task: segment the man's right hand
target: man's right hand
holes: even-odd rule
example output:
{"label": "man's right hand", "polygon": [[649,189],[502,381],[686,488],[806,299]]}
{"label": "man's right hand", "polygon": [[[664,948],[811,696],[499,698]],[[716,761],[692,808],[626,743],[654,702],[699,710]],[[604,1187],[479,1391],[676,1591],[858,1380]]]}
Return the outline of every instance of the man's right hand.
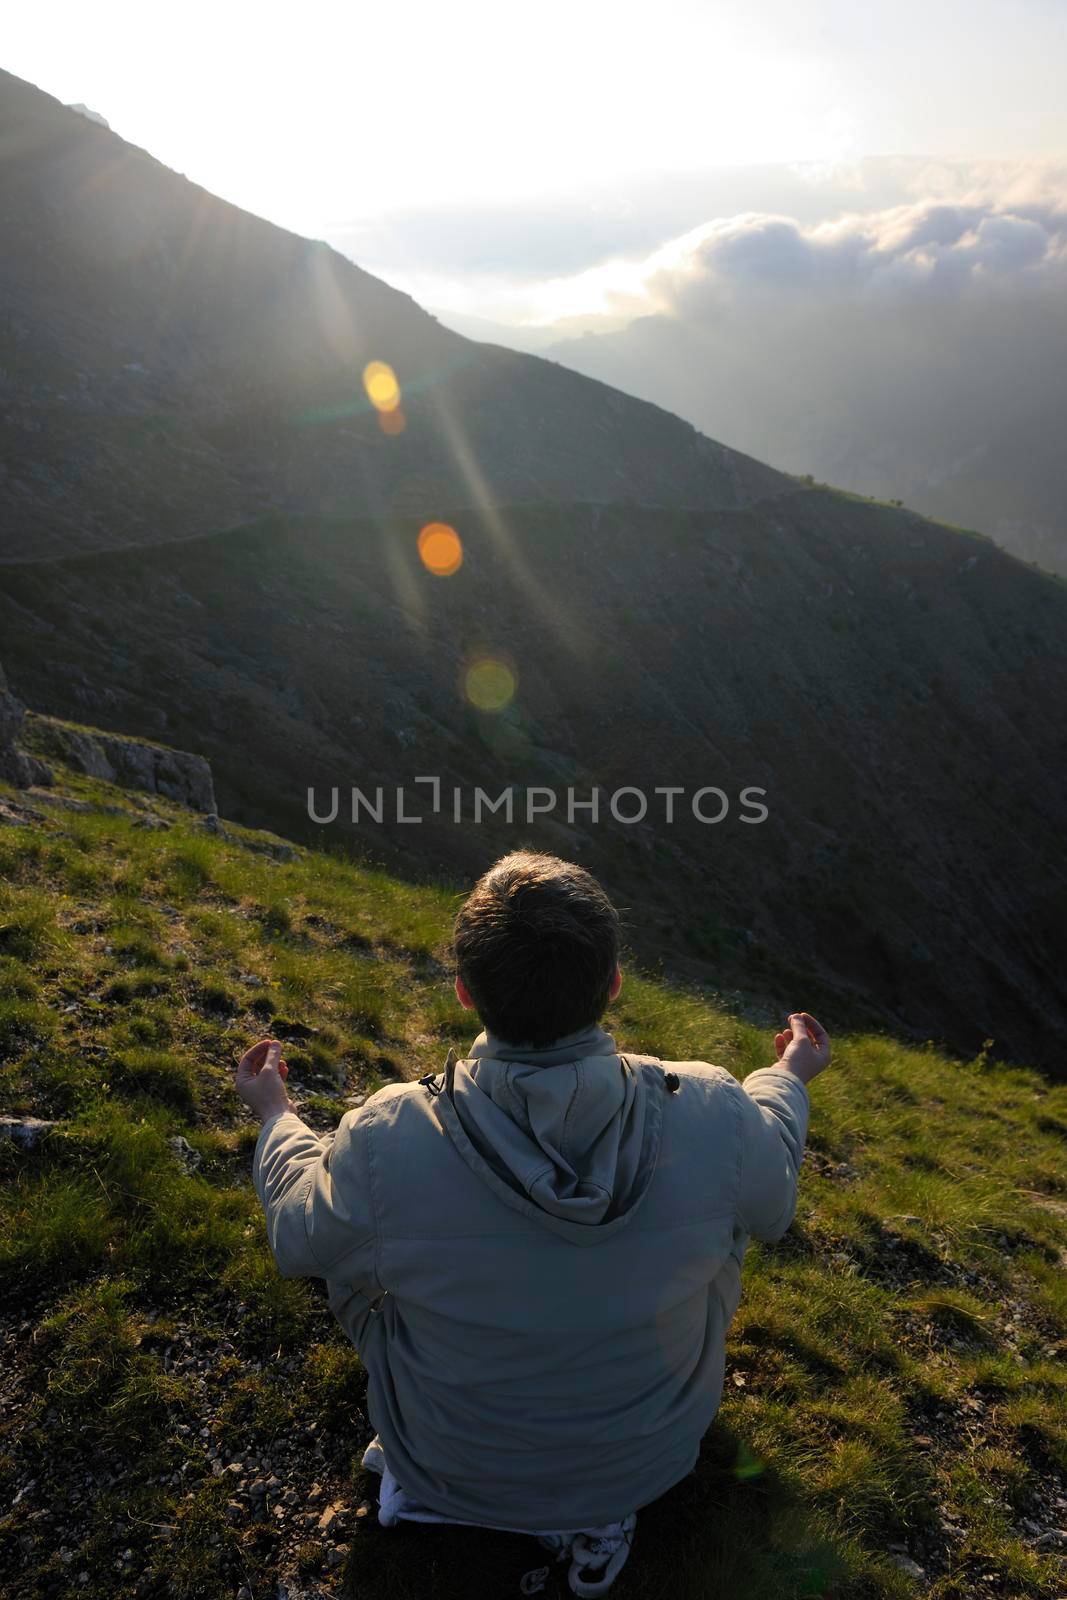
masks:
{"label": "man's right hand", "polygon": [[288,1064],[281,1057],[281,1042],[271,1039],[263,1039],[243,1054],[236,1069],[235,1088],[241,1099],[264,1121],[277,1112],[298,1110],[286,1091]]}
{"label": "man's right hand", "polygon": [[809,1013],[794,1013],[788,1019],[789,1028],[775,1035],[775,1046],[779,1064],[799,1077],[807,1084],[829,1065],[831,1058],[831,1048],[828,1035],[819,1022]]}

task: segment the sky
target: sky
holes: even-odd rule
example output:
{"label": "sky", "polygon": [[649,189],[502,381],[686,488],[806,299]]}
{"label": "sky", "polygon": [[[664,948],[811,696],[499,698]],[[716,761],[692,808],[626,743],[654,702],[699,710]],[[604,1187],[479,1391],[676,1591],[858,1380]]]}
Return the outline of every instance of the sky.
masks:
{"label": "sky", "polygon": [[654,8],[624,0],[539,0],[538,6],[464,0],[454,3],[244,4],[243,0],[76,4],[12,8],[3,30],[2,65],[66,102],[81,102],[105,116],[114,130],[208,189],[274,222],[331,243],[433,308],[525,325],[599,317],[612,310],[604,285],[645,281],[654,253],[700,226],[747,213],[783,213],[808,226],[846,210],[884,210],[936,185],[941,162],[958,190],[961,161],[972,173],[996,161],[1016,171],[1067,152],[1067,6],[1056,0],[895,0],[858,6],[854,0],[660,0]]}

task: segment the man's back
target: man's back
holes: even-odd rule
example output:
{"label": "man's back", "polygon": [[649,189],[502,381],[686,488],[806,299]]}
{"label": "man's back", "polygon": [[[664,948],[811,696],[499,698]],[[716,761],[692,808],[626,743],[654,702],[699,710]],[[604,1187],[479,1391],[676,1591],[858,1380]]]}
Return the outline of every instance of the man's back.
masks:
{"label": "man's back", "polygon": [[780,1238],[793,1216],[810,1102],[803,1080],[783,1068],[763,1069],[741,1084],[721,1067],[618,1056],[612,1036],[597,1025],[546,1049],[514,1048],[481,1034],[468,1058],[432,1080],[387,1087],[345,1118],[327,1151],[291,1112],[266,1125],[256,1152],[255,1175],[280,1271],[327,1277],[332,1307],[368,1369],[368,1410],[392,1470],[408,1494],[441,1514],[490,1526],[537,1529],[607,1523],[660,1496],[689,1471],[722,1395],[725,1334],[740,1298],[742,1260],[749,1237]]}

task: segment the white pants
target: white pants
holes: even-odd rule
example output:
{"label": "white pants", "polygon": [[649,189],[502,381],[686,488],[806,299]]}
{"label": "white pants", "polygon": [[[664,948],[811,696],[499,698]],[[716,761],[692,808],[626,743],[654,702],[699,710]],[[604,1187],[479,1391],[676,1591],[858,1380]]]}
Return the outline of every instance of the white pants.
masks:
{"label": "white pants", "polygon": [[[573,1593],[580,1596],[598,1596],[608,1591],[628,1557],[636,1525],[635,1512],[613,1523],[577,1530],[548,1530],[532,1533],[526,1529],[495,1530],[522,1533],[535,1538],[555,1554],[556,1562],[571,1558],[568,1581]],[[405,1493],[387,1465],[380,1439],[375,1435],[362,1456],[362,1466],[381,1475],[378,1521],[384,1527],[394,1526],[398,1520],[469,1526],[484,1526],[437,1513],[415,1501]],[[520,1587],[523,1594],[533,1594],[542,1588],[549,1569],[545,1567],[525,1574]],[[581,1575],[590,1570],[589,1578]]]}

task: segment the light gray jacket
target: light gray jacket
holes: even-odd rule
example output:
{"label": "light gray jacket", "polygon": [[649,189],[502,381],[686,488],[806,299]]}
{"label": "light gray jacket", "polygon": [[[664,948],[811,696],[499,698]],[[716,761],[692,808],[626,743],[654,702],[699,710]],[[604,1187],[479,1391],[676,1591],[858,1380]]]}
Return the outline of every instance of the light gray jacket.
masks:
{"label": "light gray jacket", "polygon": [[725,1334],[740,1299],[742,1262],[749,1238],[777,1241],[793,1221],[810,1105],[804,1082],[782,1067],[758,1069],[741,1083],[722,1067],[617,1054],[613,1036],[596,1026],[544,1050],[511,1048],[481,1033],[467,1058],[420,1082],[388,1085],[343,1118],[335,1134],[320,1139],[291,1111],[265,1122],[255,1150],[254,1175],[276,1264],[283,1275],[324,1277],[333,1312],[359,1353],[368,1375],[368,1411],[392,1470],[406,1493],[447,1516],[500,1528],[572,1529],[614,1521],[659,1497],[689,1472],[722,1396]]}

